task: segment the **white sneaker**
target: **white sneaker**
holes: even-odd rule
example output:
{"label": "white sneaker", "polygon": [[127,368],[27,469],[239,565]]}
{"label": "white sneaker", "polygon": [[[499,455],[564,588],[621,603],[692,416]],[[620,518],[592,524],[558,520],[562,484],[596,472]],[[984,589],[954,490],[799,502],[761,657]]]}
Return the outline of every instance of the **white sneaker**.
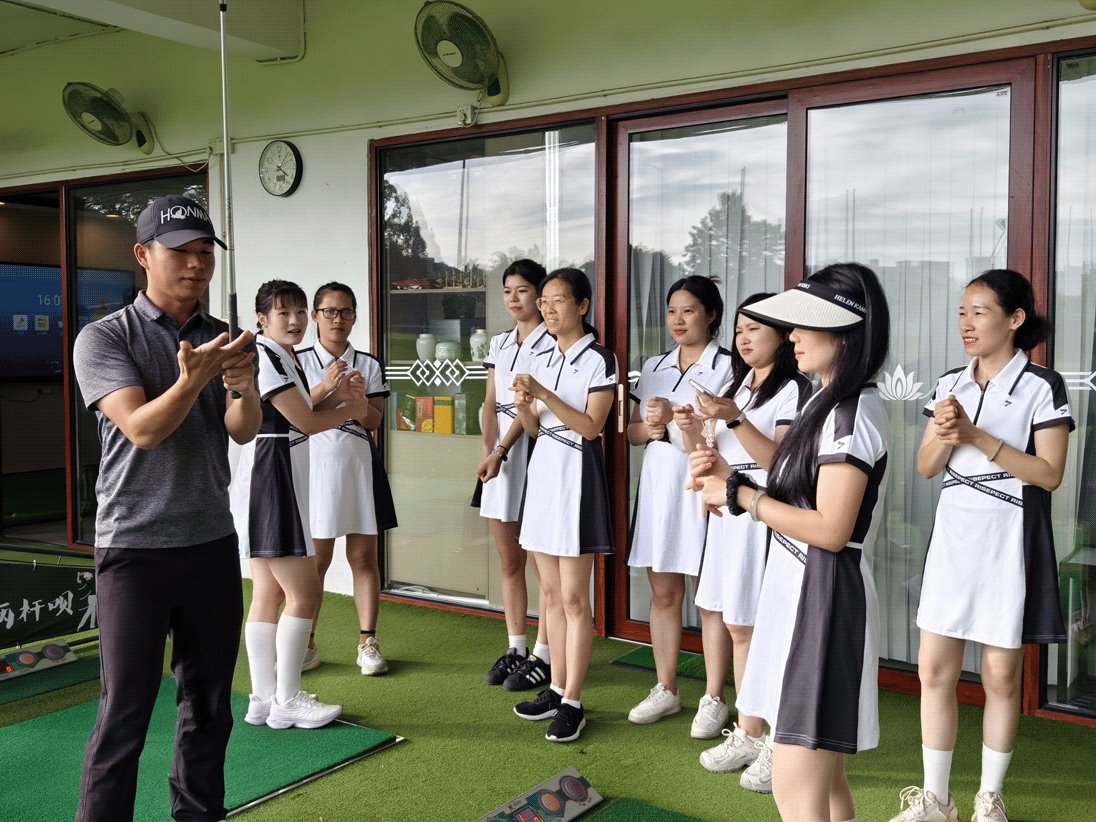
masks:
{"label": "white sneaker", "polygon": [[270,712],[272,699],[261,700],[253,694],[249,694],[249,706],[244,718],[245,722],[252,725],[259,726],[265,725]]}
{"label": "white sneaker", "polygon": [[301,666],[302,672],[314,669],[320,667],[321,661],[317,646],[306,647],[306,653]]}
{"label": "white sneaker", "polygon": [[763,741],[755,742],[755,748],[758,752],[757,758],[742,773],[739,783],[742,787],[757,793],[772,794],[772,749]]}
{"label": "white sneaker", "polygon": [[974,806],[975,810],[971,822],[1008,822],[1002,796],[998,793],[986,791],[976,794]]}
{"label": "white sneaker", "polygon": [[[955,822],[958,818],[953,796],[949,794],[947,803],[943,803],[931,792],[917,786],[909,786],[900,792],[900,813],[889,822]],[[901,810],[903,804],[908,805],[905,810]]]}
{"label": "white sneaker", "polygon": [[756,760],[760,753],[756,746],[757,740],[749,736],[735,723],[733,731],[725,728],[721,732],[726,738],[722,743],[701,753],[699,762],[709,771],[715,773],[730,773],[748,766]]}
{"label": "white sneaker", "polygon": [[301,728],[313,729],[323,727],[338,718],[342,713],[342,705],[327,705],[318,701],[315,695],[305,693],[302,689],[285,704],[278,703],[276,696],[272,697],[266,724],[273,729],[284,729],[295,726]]}
{"label": "white sneaker", "polygon": [[691,731],[692,738],[703,739],[710,739],[718,737],[724,728],[729,717],[729,710],[722,698],[705,694],[700,701],[696,715],[692,722]]}
{"label": "white sneaker", "polygon": [[366,642],[358,647],[357,662],[363,675],[371,676],[387,672],[388,666],[380,651],[379,644],[376,638],[371,636],[367,638]]}
{"label": "white sneaker", "polygon": [[631,710],[628,716],[629,721],[638,724],[651,724],[666,716],[676,714],[681,711],[680,695],[672,693],[662,683],[658,683],[650,692],[648,697]]}

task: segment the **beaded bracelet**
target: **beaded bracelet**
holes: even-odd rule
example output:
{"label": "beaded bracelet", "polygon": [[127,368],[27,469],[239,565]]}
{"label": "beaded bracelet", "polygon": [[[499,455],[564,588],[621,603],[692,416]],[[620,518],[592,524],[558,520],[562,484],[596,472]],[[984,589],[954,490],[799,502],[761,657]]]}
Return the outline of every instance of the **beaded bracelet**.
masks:
{"label": "beaded bracelet", "polygon": [[994,462],[1004,445],[1003,439],[999,439],[998,445],[993,454],[989,458],[989,462]]}

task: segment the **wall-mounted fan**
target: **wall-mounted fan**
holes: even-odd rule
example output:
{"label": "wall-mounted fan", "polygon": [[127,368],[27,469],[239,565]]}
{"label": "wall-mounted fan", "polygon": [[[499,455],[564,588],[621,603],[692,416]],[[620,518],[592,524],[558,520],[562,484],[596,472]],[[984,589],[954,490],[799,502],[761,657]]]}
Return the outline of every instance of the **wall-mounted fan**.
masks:
{"label": "wall-mounted fan", "polygon": [[153,151],[155,140],[151,124],[143,113],[130,113],[126,111],[121,94],[115,88],[105,91],[89,83],[68,83],[62,91],[62,104],[72,120],[85,134],[102,143],[113,146],[123,146],[135,140],[138,149],[147,155]]}
{"label": "wall-mounted fan", "polygon": [[490,106],[502,106],[508,98],[509,88],[504,59],[488,26],[479,16],[460,3],[438,1],[425,2],[418,14],[415,23],[415,36],[421,54],[428,65],[444,81],[456,87],[480,92],[480,99]]}

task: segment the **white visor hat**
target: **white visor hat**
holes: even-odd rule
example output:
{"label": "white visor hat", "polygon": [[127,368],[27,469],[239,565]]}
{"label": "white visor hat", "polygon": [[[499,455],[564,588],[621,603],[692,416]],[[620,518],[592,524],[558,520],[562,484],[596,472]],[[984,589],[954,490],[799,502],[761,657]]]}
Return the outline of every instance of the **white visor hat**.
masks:
{"label": "white visor hat", "polygon": [[771,325],[820,331],[839,331],[853,328],[863,323],[867,313],[864,306],[852,299],[820,283],[804,280],[791,289],[739,309],[740,313]]}

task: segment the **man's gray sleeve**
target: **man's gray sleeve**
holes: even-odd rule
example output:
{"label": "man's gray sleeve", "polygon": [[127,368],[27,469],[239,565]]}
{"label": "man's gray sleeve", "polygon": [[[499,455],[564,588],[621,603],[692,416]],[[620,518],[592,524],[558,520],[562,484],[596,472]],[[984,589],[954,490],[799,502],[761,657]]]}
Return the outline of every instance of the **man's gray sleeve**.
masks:
{"label": "man's gray sleeve", "polygon": [[74,344],[73,357],[73,366],[84,404],[90,410],[102,398],[120,389],[135,386],[145,387],[137,365],[124,338],[116,328],[98,323],[90,323],[80,332]]}

